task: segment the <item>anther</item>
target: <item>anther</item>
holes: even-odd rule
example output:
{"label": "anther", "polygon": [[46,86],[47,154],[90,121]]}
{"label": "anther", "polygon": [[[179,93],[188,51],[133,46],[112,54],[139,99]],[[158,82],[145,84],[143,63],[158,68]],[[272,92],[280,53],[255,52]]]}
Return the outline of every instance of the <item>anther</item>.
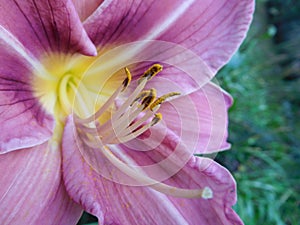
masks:
{"label": "anther", "polygon": [[163,68],[162,65],[158,64],[155,64],[153,65],[146,71],[144,73],[141,77],[139,81],[139,84],[145,77],[148,81],[149,80],[156,75],[161,71],[162,71]]}
{"label": "anther", "polygon": [[142,102],[141,103],[143,106],[143,110],[147,109],[155,100],[157,95],[156,92],[156,90],[152,88],[152,89],[149,90],[149,94],[143,98]]}
{"label": "anther", "polygon": [[139,94],[133,101],[130,106],[132,106],[135,102],[139,101],[143,101],[146,97],[150,95],[150,90],[145,90],[140,93]]}
{"label": "anther", "polygon": [[127,88],[130,83],[132,79],[132,76],[128,68],[126,66],[124,69],[127,76],[124,80],[122,84],[124,88],[121,90],[123,91]]}
{"label": "anther", "polygon": [[162,96],[157,99],[151,104],[150,109],[152,110],[159,105],[166,101],[167,99],[177,95],[180,95],[180,93],[176,92],[173,92],[166,94]]}
{"label": "anther", "polygon": [[151,122],[151,126],[153,126],[162,120],[162,114],[160,113],[159,113],[155,114],[155,115]]}

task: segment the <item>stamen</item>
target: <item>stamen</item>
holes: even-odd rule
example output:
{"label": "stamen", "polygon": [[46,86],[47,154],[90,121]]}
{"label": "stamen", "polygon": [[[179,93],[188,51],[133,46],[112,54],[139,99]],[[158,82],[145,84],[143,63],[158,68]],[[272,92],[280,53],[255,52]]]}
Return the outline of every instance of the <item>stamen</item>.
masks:
{"label": "stamen", "polygon": [[127,76],[127,79],[126,77],[122,84],[124,87],[122,90],[122,92],[128,87],[132,79],[132,76],[128,68],[126,66],[124,69]]}
{"label": "stamen", "polygon": [[137,121],[135,123],[128,127],[128,130],[132,131],[131,132],[135,130],[154,115],[152,114],[155,113],[158,109],[158,108],[153,111],[150,111],[150,110],[145,113],[144,116]]}
{"label": "stamen", "polygon": [[[162,66],[159,64],[154,64],[139,78],[137,86],[122,105],[112,115],[111,119],[100,125],[98,121],[99,117],[113,104],[118,95],[126,89],[130,85],[132,78],[131,74],[128,68],[124,68],[125,72],[127,76],[124,80],[122,84],[110,97],[98,111],[91,116],[85,119],[76,118],[76,122],[79,123],[78,128],[82,134],[82,138],[87,145],[93,148],[98,148],[111,163],[127,175],[136,180],[142,185],[146,185],[156,191],[177,197],[209,199],[213,197],[213,192],[209,187],[205,187],[202,189],[185,189],[171,186],[160,182],[150,177],[142,170],[138,167],[134,167],[130,166],[116,156],[106,144],[123,143],[132,140],[162,120],[162,113],[156,113],[161,104],[169,98],[181,93],[174,92],[164,95],[156,99],[156,90],[154,89],[143,91],[146,84],[150,79],[162,70]],[[128,157],[124,154],[121,159]]]}
{"label": "stamen", "polygon": [[[124,121],[127,122],[126,119],[128,119],[130,116],[130,112],[132,111],[126,110],[129,106],[133,104],[134,103],[129,104],[131,99],[136,96],[132,96],[137,94],[134,92],[123,104],[120,109],[118,109],[116,113],[112,115],[112,119],[106,122],[98,128],[103,132],[104,132],[108,130],[120,130],[117,128],[120,124],[120,123]],[[137,115],[143,110],[141,109],[137,109],[137,110],[132,113],[134,113],[136,114],[134,118],[130,121],[132,122]],[[137,107],[135,106],[139,103],[137,103],[133,106]],[[114,128],[111,127],[114,126]]]}
{"label": "stamen", "polygon": [[[107,136],[103,137],[104,142],[107,143],[122,143],[130,140],[131,139],[135,138],[144,132],[152,126],[156,124],[162,119],[162,115],[159,113],[154,116],[149,124],[143,126],[141,125],[146,121],[151,118],[158,108],[154,111],[148,110],[142,117],[134,123],[132,124],[131,123],[137,116],[141,111],[136,110],[130,115],[122,116],[126,118],[125,119],[129,116],[130,120],[125,120],[121,121],[124,122],[115,126],[114,127],[113,132],[111,132],[109,136]],[[128,124],[131,124],[131,125],[127,127]],[[139,128],[140,126],[142,126],[143,127]],[[121,116],[120,121],[122,118]],[[140,129],[136,130],[138,128]]]}
{"label": "stamen", "polygon": [[141,77],[139,81],[139,84],[145,77],[148,81],[149,80],[156,75],[161,71],[162,71],[163,68],[162,65],[158,64],[155,64],[153,65],[145,72],[144,73]]}
{"label": "stamen", "polygon": [[115,129],[116,133],[112,132],[109,137],[103,137],[103,139],[104,143],[108,143],[112,144],[123,143],[127,142],[135,138],[143,133],[147,130],[152,126],[154,126],[150,123],[149,123],[134,131],[131,130],[133,129],[129,129],[130,127],[120,131],[116,130]]}
{"label": "stamen", "polygon": [[156,107],[161,104],[169,98],[174,97],[172,96],[180,95],[180,93],[178,92],[173,92],[166,94],[160,97],[151,104],[150,109],[152,110]]}
{"label": "stamen", "polygon": [[141,92],[134,100],[130,106],[132,106],[135,102],[142,101],[143,101],[144,98],[150,95],[150,90],[145,90]]}
{"label": "stamen", "polygon": [[123,89],[125,87],[121,86],[110,96],[110,97],[98,111],[89,117],[84,119],[77,117],[75,117],[78,122],[83,123],[89,123],[94,122],[96,118],[98,118],[106,111],[116,98]]}
{"label": "stamen", "polygon": [[[162,66],[158,64],[154,64],[153,66],[149,68],[139,80],[138,85],[134,91],[125,102],[121,107],[114,115],[115,117],[119,117],[132,103],[135,98],[140,94],[148,80],[149,80],[158,73],[162,70]],[[75,116],[75,117],[79,122],[84,123],[88,123],[92,122],[96,119],[94,118],[99,118],[108,108],[122,91],[124,91],[129,85],[132,79],[132,75],[127,67],[124,68],[124,69],[127,76],[122,83],[122,87],[121,85],[110,97],[104,104],[96,113],[85,119],[80,118]],[[146,79],[141,79],[143,78],[148,78]]]}
{"label": "stamen", "polygon": [[99,118],[108,108],[110,106],[120,93],[121,92],[123,92],[129,85],[131,81],[132,77],[130,72],[128,68],[126,66],[125,68],[125,72],[127,76],[122,83],[122,87],[121,85],[110,97],[98,111],[89,117],[85,119],[80,118],[75,116],[75,117],[79,122],[84,123],[90,123],[94,121],[96,119],[94,118]]}
{"label": "stamen", "polygon": [[[105,141],[105,143],[112,143],[113,140],[113,143],[120,143],[120,141],[121,141],[120,137],[128,136],[129,134],[133,134],[134,131],[141,126],[145,122],[149,119],[151,118],[158,108],[154,111],[148,111],[138,120],[134,123],[127,127],[122,129],[120,127],[114,128],[114,131],[119,131],[116,133],[111,133],[111,135],[104,138],[106,138]],[[132,135],[129,137],[134,138],[137,136]],[[154,126],[156,124],[153,124],[148,127]],[[133,121],[132,119],[129,124]],[[123,139],[121,140],[123,141],[125,140]],[[153,117],[152,121],[154,119]],[[135,119],[134,117],[133,119]],[[136,132],[135,134],[137,134]],[[117,138],[118,137],[120,138]]]}
{"label": "stamen", "polygon": [[149,94],[143,98],[142,103],[141,103],[143,106],[143,110],[147,109],[149,105],[150,106],[155,100],[157,95],[156,92],[156,90],[152,88],[151,90],[150,88]]}
{"label": "stamen", "polygon": [[[129,132],[127,136],[120,138],[118,139],[120,139],[122,143],[126,142],[134,138],[135,138],[143,133],[151,127],[158,123],[161,119],[159,118],[163,118],[162,117],[155,115],[155,116],[151,121],[151,122],[143,126],[137,130],[133,132],[131,131]],[[128,128],[127,130],[129,130]]]}
{"label": "stamen", "polygon": [[139,84],[133,92],[122,105],[113,116],[112,120],[113,119],[120,117],[133,102],[139,94],[143,89],[145,86],[147,82],[147,80],[143,80],[143,81],[139,83]]}
{"label": "stamen", "polygon": [[162,114],[161,113],[157,113],[156,115],[155,113],[155,117],[152,119],[151,123],[151,126],[153,126],[162,120]]}
{"label": "stamen", "polygon": [[132,108],[134,110],[129,110],[118,119],[113,121],[111,119],[110,123],[107,123],[102,126],[101,126],[98,128],[99,132],[104,133],[109,133],[103,137],[106,140],[105,143],[110,143],[111,140],[115,139],[117,135],[122,135],[121,132],[122,134],[124,130],[127,129],[127,126],[132,123],[137,116],[142,112],[142,108],[137,106],[138,104],[139,103],[135,103]]}
{"label": "stamen", "polygon": [[[140,79],[137,87],[129,97],[112,116],[112,118],[100,126],[93,127],[89,130],[94,134],[97,133],[101,134],[102,140],[106,143],[123,143],[135,138],[159,122],[162,118],[162,114],[154,114],[158,109],[160,104],[166,100],[166,99],[179,94],[179,93],[174,92],[164,95],[157,99],[156,98],[156,89],[143,90],[148,80],[162,70],[162,66],[158,64],[155,64],[146,71]],[[84,122],[92,122],[92,120],[96,121],[114,101],[122,90],[128,86],[131,80],[131,74],[128,68],[124,68],[127,78],[123,81],[122,85],[93,116],[84,120]],[[149,107],[151,110],[145,114],[142,118],[131,124],[138,116],[141,112],[148,109]],[[144,125],[142,124],[154,115],[150,123]],[[88,130],[89,126],[83,129]],[[128,109],[129,106],[131,110]]]}

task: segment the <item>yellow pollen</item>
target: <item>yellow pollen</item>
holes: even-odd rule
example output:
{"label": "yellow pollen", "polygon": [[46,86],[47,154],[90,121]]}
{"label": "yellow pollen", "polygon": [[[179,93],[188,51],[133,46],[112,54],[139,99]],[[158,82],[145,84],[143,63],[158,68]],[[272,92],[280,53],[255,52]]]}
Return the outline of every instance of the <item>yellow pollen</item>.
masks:
{"label": "yellow pollen", "polygon": [[132,104],[138,101],[143,101],[146,97],[150,95],[150,90],[145,90],[139,93],[139,94],[135,99],[131,105],[132,107]]}
{"label": "yellow pollen", "polygon": [[146,71],[144,73],[141,77],[139,81],[140,84],[141,80],[145,79],[145,77],[148,81],[149,80],[153,77],[157,75],[161,70],[162,72],[163,66],[159,64],[155,64],[153,65]]}
{"label": "yellow pollen", "polygon": [[162,96],[157,99],[151,104],[150,109],[152,110],[156,107],[161,104],[169,98],[174,97],[172,96],[180,95],[180,93],[176,92],[172,92],[167,94],[166,94]]}
{"label": "yellow pollen", "polygon": [[142,103],[141,103],[143,106],[143,110],[147,109],[155,100],[157,95],[156,92],[156,90],[152,88],[152,89],[149,90],[149,94],[143,98]]}
{"label": "yellow pollen", "polygon": [[132,76],[128,68],[126,66],[124,69],[127,76],[124,80],[122,84],[123,84],[124,88],[121,90],[123,91],[128,87],[131,82],[132,78]]}
{"label": "yellow pollen", "polygon": [[155,114],[155,117],[152,119],[151,124],[153,126],[162,120],[162,114],[160,113]]}

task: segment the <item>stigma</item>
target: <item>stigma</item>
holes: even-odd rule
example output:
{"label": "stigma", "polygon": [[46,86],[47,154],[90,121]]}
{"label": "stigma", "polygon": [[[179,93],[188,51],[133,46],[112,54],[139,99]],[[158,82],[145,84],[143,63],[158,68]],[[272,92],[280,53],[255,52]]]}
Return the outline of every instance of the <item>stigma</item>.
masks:
{"label": "stigma", "polygon": [[[111,149],[117,144],[125,143],[136,138],[152,127],[161,122],[163,118],[163,114],[158,112],[162,104],[174,97],[181,94],[177,92],[172,92],[161,96],[157,96],[157,92],[155,88],[147,89],[145,88],[148,81],[162,71],[163,67],[159,64],[154,64],[148,69],[137,79],[133,80],[130,70],[125,66],[124,71],[126,77],[118,88],[112,94],[101,107],[88,117],[82,118],[78,115],[74,114],[74,119],[76,126],[80,133],[84,133],[82,140],[89,146],[100,150],[107,159],[115,166],[124,173],[144,185],[146,185],[155,190],[165,194],[172,195],[176,197],[209,199],[213,197],[213,192],[208,186],[201,189],[185,189],[172,186],[166,184],[155,180],[147,176],[143,171],[132,167],[118,158]],[[100,118],[108,111],[110,111],[110,117],[103,122]],[[124,100],[119,103],[115,103],[119,101],[129,87],[130,89]],[[136,83],[131,87],[129,86],[134,82]]]}

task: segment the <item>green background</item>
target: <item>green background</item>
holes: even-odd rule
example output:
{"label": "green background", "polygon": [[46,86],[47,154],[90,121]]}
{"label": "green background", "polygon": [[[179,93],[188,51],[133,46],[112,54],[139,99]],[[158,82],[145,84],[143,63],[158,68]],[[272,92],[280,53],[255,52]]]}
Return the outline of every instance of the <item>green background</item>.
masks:
{"label": "green background", "polygon": [[300,1],[268,0],[270,1],[257,1],[254,19],[246,40],[237,53],[226,67],[222,69],[217,77],[220,85],[228,91],[235,98],[235,103],[230,111],[230,141],[232,145],[232,150],[218,155],[217,160],[231,170],[237,181],[238,187],[238,202],[235,209],[247,225],[263,224],[268,225],[296,225],[300,223],[300,108]]}

